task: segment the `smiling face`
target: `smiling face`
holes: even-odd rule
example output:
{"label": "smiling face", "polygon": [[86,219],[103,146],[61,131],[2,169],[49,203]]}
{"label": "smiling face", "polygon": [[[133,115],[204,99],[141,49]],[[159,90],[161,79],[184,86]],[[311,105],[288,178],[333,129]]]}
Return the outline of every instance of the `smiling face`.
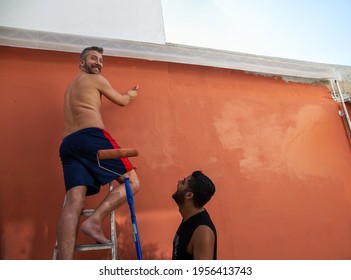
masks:
{"label": "smiling face", "polygon": [[93,51],[90,51],[85,59],[81,59],[80,62],[80,69],[85,72],[89,74],[100,74],[102,70],[103,66],[103,58],[101,53],[91,50]]}

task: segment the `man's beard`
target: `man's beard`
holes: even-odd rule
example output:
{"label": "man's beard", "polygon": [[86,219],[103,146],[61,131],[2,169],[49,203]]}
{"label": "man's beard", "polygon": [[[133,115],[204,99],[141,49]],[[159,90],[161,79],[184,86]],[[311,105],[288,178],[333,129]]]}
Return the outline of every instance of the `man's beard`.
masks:
{"label": "man's beard", "polygon": [[179,207],[181,205],[184,204],[185,198],[185,194],[186,190],[180,191],[177,190],[172,196],[172,197],[173,198]]}
{"label": "man's beard", "polygon": [[[87,73],[90,74],[95,74],[102,73],[101,72],[101,67],[98,65],[89,65],[85,64],[84,67]],[[98,71],[98,73],[97,72],[95,69],[99,70]]]}

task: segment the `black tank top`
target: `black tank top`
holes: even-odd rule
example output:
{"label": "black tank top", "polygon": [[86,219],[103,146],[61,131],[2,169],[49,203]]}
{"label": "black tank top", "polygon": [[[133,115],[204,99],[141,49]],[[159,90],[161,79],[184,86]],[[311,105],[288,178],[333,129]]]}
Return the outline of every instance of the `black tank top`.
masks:
{"label": "black tank top", "polygon": [[193,255],[187,253],[187,247],[196,228],[201,225],[205,225],[211,228],[215,235],[214,253],[213,258],[215,261],[217,258],[217,236],[215,227],[211,220],[210,216],[206,210],[205,210],[191,217],[186,221],[181,223],[177,231],[173,240],[173,247],[172,260],[193,260]]}

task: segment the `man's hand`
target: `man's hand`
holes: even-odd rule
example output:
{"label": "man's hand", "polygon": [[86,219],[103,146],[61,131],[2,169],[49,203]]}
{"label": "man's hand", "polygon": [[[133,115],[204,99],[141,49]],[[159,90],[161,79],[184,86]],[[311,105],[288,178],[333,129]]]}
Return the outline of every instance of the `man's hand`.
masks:
{"label": "man's hand", "polygon": [[130,98],[130,100],[133,100],[138,94],[139,86],[137,85],[132,89],[127,92],[129,93],[127,93]]}

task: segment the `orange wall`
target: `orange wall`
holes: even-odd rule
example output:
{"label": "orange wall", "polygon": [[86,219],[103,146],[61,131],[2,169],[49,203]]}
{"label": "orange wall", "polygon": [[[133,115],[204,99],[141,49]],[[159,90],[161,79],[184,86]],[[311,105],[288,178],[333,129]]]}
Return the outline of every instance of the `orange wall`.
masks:
{"label": "orange wall", "polygon": [[[198,169],[211,177],[217,186],[217,193],[207,206],[218,229],[218,259],[351,259],[351,166],[350,147],[342,121],[338,114],[338,104],[333,101],[327,88],[320,85],[288,83],[280,79],[224,69],[111,57],[105,57],[104,74],[118,91],[124,92],[136,84],[140,84],[140,94],[133,104],[124,108],[118,107],[104,100],[102,108],[107,128],[122,147],[136,147],[141,155],[133,160],[142,182],[142,189],[134,199],[144,259],[170,259],[173,235],[180,221],[180,216],[171,196],[175,190],[177,180]],[[4,47],[0,47],[2,73],[0,77],[0,126],[1,130],[0,209],[1,259],[51,259],[55,239],[56,222],[62,205],[64,194],[63,178],[58,153],[63,125],[62,104],[65,87],[78,71],[78,54]],[[121,259],[135,258],[129,219],[128,205],[124,205],[117,213],[120,244],[119,254]],[[108,252],[84,253],[75,257],[96,259],[109,257]],[[89,205],[96,205],[101,197],[89,197]],[[79,235],[80,240],[85,241],[84,237]]]}

